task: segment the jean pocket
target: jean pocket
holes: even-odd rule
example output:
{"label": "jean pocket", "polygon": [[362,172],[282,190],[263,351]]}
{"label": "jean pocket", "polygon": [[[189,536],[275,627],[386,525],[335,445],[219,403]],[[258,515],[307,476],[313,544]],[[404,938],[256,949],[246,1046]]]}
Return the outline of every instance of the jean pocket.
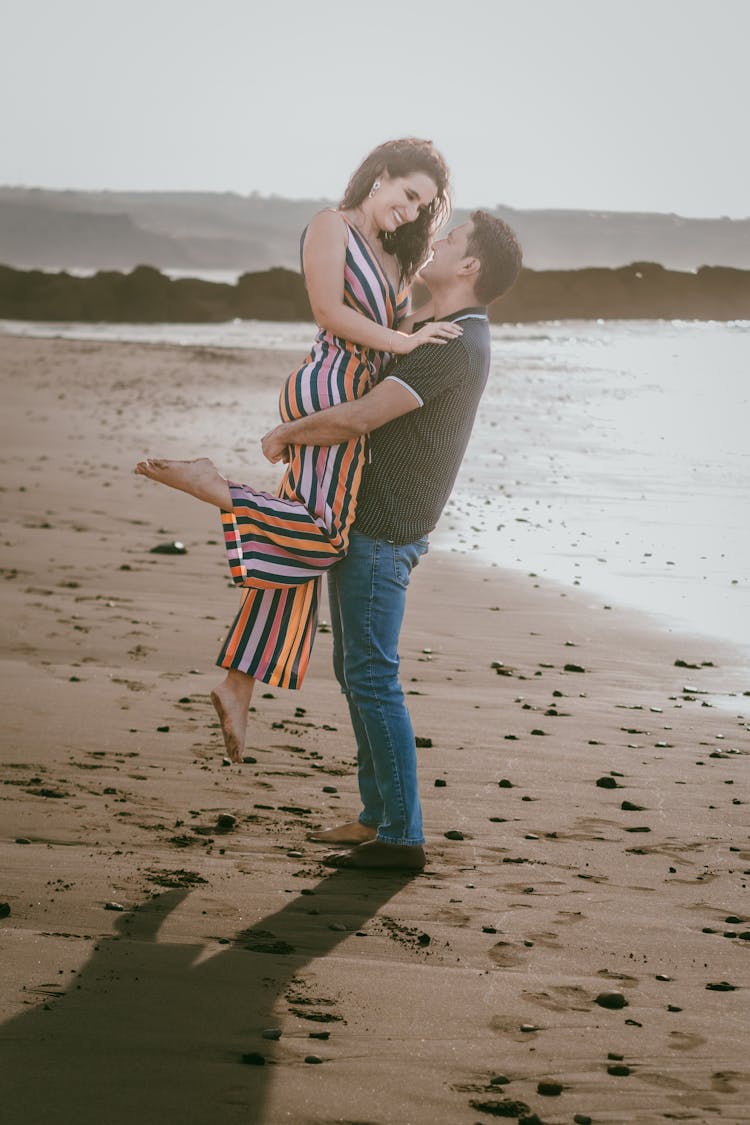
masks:
{"label": "jean pocket", "polygon": [[421,557],[428,551],[428,540],[426,536],[421,539],[409,544],[393,546],[394,558],[394,574],[396,582],[404,589],[408,587],[412,570],[418,565]]}

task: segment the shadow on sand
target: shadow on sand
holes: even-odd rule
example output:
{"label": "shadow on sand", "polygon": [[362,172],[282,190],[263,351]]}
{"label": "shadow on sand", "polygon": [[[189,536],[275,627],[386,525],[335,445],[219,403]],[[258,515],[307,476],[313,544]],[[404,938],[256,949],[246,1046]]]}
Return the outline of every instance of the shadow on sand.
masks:
{"label": "shadow on sand", "polygon": [[[289,1065],[304,1065],[304,1056],[316,1053],[316,1040],[272,1042],[261,1038],[261,1030],[278,1025],[284,1009],[277,1006],[302,968],[312,961],[326,956],[410,881],[409,874],[336,872],[326,877],[303,896],[298,896],[206,958],[204,945],[157,942],[158,930],[190,892],[171,889],[118,918],[115,936],[101,939],[94,953],[62,996],[11,1019],[0,1030],[0,1106],[4,1122],[30,1125],[170,1125],[207,1125],[210,1121],[262,1123],[269,1085],[278,1069],[272,1062],[284,1052]],[[266,1056],[266,1065],[242,1065],[242,1053],[257,1052]],[[324,1024],[310,1023],[310,1031],[326,1029]]]}

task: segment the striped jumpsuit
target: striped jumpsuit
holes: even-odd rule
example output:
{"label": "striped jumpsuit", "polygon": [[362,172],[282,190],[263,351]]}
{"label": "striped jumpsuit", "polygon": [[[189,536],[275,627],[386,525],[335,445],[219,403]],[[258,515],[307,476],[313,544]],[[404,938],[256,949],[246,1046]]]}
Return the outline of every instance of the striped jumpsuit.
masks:
{"label": "striped jumpsuit", "polygon": [[[219,655],[218,666],[241,671],[269,685],[298,689],[307,670],[316,628],[321,575],[346,553],[366,451],[366,438],[360,437],[334,447],[290,446],[291,458],[277,496],[229,482],[234,508],[221,514],[231,578],[243,589],[241,605]],[[322,328],[301,368],[287,378],[279,400],[282,421],[294,420],[335,404],[359,398],[375,385],[383,354],[345,340]],[[407,292],[396,293],[366,238],[346,220],[348,236],[344,272],[344,304],[387,328],[394,328],[406,308]]]}

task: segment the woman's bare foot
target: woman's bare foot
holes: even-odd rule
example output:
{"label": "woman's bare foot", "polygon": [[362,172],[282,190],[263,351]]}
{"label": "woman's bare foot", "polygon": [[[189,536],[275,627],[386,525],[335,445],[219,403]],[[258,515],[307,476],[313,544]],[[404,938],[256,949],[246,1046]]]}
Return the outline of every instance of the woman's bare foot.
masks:
{"label": "woman's bare foot", "polygon": [[255,680],[251,677],[232,668],[223,682],[210,692],[210,697],[220,721],[227,757],[234,763],[242,763],[245,745],[248,712]]}
{"label": "woman's bare foot", "polygon": [[232,500],[227,480],[220,474],[211,460],[205,457],[192,460],[148,459],[138,463],[133,471],[137,474],[143,475],[155,481],[185,492],[199,499],[225,510],[232,510]]}
{"label": "woman's bare foot", "polygon": [[357,846],[374,839],[377,834],[376,828],[364,824],[358,821],[347,823],[341,826],[317,831],[307,836],[309,841],[335,845],[339,844]]}

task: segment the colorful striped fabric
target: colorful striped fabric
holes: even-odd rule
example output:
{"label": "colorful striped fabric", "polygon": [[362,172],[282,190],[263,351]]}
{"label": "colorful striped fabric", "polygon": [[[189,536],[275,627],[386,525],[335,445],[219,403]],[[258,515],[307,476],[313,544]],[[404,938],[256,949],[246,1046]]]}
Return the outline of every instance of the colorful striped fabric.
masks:
{"label": "colorful striped fabric", "polygon": [[[217,661],[220,667],[238,669],[268,684],[299,688],[307,666],[315,632],[320,575],[346,553],[366,451],[366,438],[358,438],[334,447],[294,447],[277,496],[230,482],[233,510],[221,514],[226,548],[233,581],[244,588],[240,609]],[[301,368],[289,377],[280,396],[280,416],[285,422],[362,396],[375,384],[383,358],[382,353],[351,343],[322,328]],[[344,303],[385,327],[395,327],[407,304],[406,290],[397,295],[366,238],[347,221],[348,240],[344,276]]]}

